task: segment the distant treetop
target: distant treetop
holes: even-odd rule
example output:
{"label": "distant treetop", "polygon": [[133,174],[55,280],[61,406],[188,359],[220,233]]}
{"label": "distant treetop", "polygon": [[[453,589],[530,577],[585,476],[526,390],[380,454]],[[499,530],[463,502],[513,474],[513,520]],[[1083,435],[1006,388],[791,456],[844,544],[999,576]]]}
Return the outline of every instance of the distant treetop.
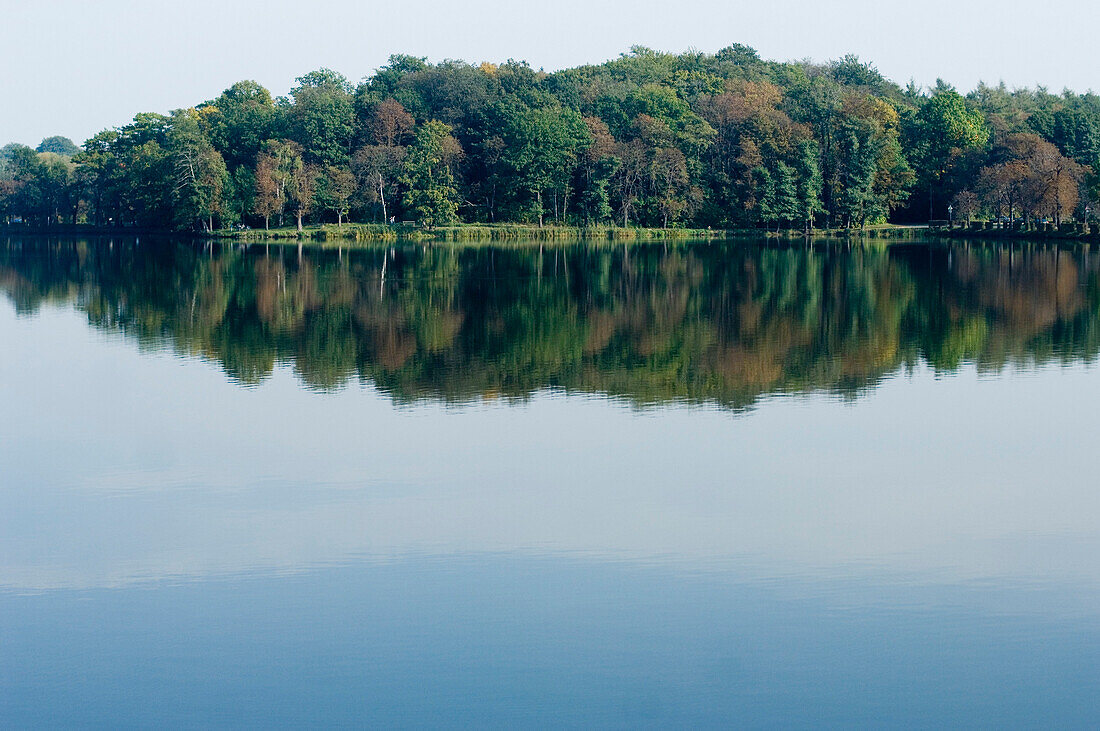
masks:
{"label": "distant treetop", "polygon": [[80,149],[70,138],[62,136],[53,136],[45,138],[37,147],[35,151],[41,153],[48,152],[71,157],[78,153]]}

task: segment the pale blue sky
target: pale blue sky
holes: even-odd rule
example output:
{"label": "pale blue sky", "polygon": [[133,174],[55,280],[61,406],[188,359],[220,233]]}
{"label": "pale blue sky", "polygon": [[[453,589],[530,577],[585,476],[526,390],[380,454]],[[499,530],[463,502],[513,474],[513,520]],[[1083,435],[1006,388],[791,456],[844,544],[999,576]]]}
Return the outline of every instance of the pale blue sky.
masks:
{"label": "pale blue sky", "polygon": [[164,112],[214,97],[232,82],[251,77],[278,94],[286,93],[295,77],[320,66],[335,68],[356,81],[397,53],[475,61],[519,58],[549,70],[614,57],[636,43],[674,52],[693,48],[711,52],[736,42],[755,46],[765,58],[828,60],[852,51],[873,62],[890,78],[928,85],[940,76],[966,90],[980,79],[1017,86],[1044,84],[1051,88],[1100,89],[1100,69],[1094,61],[1095,40],[1100,34],[1100,7],[1087,0],[1052,0],[1039,4],[1014,0],[928,0],[919,3],[888,0],[835,0],[831,2],[792,0],[663,0],[563,0],[535,3],[470,0],[466,2],[357,2],[353,0],[272,0],[164,2],[124,0],[0,0],[4,29],[0,60],[0,140],[36,144],[44,135],[65,134],[80,142],[98,130],[127,122],[138,111]]}

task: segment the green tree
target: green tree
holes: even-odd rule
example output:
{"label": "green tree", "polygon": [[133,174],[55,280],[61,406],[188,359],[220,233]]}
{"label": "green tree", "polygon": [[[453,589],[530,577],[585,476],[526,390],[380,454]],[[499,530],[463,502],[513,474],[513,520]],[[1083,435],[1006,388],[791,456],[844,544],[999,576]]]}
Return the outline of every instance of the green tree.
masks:
{"label": "green tree", "polygon": [[74,223],[80,202],[76,184],[76,165],[72,162],[70,157],[52,152],[42,152],[38,154],[39,165],[37,171],[41,210],[46,221],[51,224],[59,222],[64,214],[69,215]]}
{"label": "green tree", "polygon": [[350,170],[335,166],[326,166],[321,172],[317,181],[317,186],[315,198],[319,206],[335,214],[337,218],[338,227],[342,229],[343,220],[349,209],[349,202],[357,187],[355,177]]}
{"label": "green tree", "polygon": [[112,221],[117,222],[121,219],[121,184],[122,172],[118,149],[119,133],[115,130],[108,130],[99,133],[84,143],[83,151],[75,157],[87,185],[91,222],[97,225],[105,225]]}
{"label": "green tree", "polygon": [[404,146],[371,145],[358,149],[352,161],[352,171],[357,182],[357,191],[359,200],[366,204],[379,204],[382,221],[386,224],[390,219],[393,204],[397,202],[399,181],[402,175],[407,150]]}
{"label": "green tree", "polygon": [[401,183],[405,188],[404,205],[420,224],[429,228],[454,223],[457,219],[458,195],[449,161],[458,155],[457,143],[451,135],[451,127],[433,119],[420,127],[405,159]]}
{"label": "green tree", "polygon": [[989,141],[990,133],[982,113],[967,106],[965,99],[954,90],[945,87],[936,91],[922,106],[917,116],[917,126],[913,141],[915,157],[918,162],[918,170],[928,194],[929,218],[935,218],[938,189],[957,161],[969,150],[984,148]]}
{"label": "green tree", "polygon": [[823,179],[818,162],[819,151],[816,143],[811,140],[804,140],[799,147],[799,152],[796,162],[797,184],[797,203],[798,217],[804,224],[807,231],[813,228],[814,216],[823,211],[820,197],[823,185]]}
{"label": "green tree", "polygon": [[294,101],[288,112],[291,135],[302,147],[307,162],[320,165],[347,165],[350,161],[351,145],[355,129],[355,116],[350,83],[339,73],[326,69],[321,69],[297,78],[298,85],[291,91]]}
{"label": "green tree", "polygon": [[44,222],[43,164],[38,154],[28,146],[12,143],[0,148],[0,180],[4,181],[5,204],[7,216],[18,216],[27,222],[33,221]]}
{"label": "green tree", "polygon": [[902,152],[900,142],[899,114],[890,103],[865,94],[853,94],[846,97],[834,131],[833,145],[834,163],[834,178],[826,183],[833,188],[834,212],[842,217],[846,226],[882,221],[908,198],[913,174]]}
{"label": "green tree", "polygon": [[789,224],[800,218],[799,194],[796,176],[794,169],[781,160],[777,163],[775,178],[775,213],[778,221]]}
{"label": "green tree", "polygon": [[776,191],[775,178],[771,171],[763,166],[758,166],[753,171],[756,195],[753,204],[756,220],[768,227],[779,220]]}
{"label": "green tree", "polygon": [[516,109],[510,115],[504,137],[505,145],[505,159],[519,185],[532,197],[532,210],[541,228],[545,213],[544,194],[549,191],[553,198],[555,220],[560,220],[567,207],[572,177],[578,154],[591,143],[586,123],[578,112],[557,107],[538,109]]}
{"label": "green tree", "polygon": [[197,219],[208,232],[214,230],[214,219],[224,217],[227,206],[227,190],[231,185],[228,170],[222,157],[200,130],[197,110],[185,110],[174,114],[172,130],[168,139],[168,153],[171,157],[175,175],[174,179],[175,217],[179,227],[190,228]]}
{"label": "green tree", "polygon": [[227,204],[224,216],[224,223],[233,224],[243,221],[251,214],[255,207],[257,186],[254,170],[244,166],[239,166],[230,173],[226,196]]}
{"label": "green tree", "polygon": [[36,149],[36,152],[43,153],[53,153],[71,158],[80,152],[80,148],[68,137],[60,136],[53,136],[43,139]]}
{"label": "green tree", "polygon": [[844,126],[837,139],[837,147],[841,161],[838,173],[839,192],[836,196],[837,210],[847,228],[854,224],[862,227],[869,221],[877,218],[884,212],[875,196],[875,181],[878,157],[883,143],[868,123],[852,120]]}
{"label": "green tree", "polygon": [[273,136],[276,111],[270,92],[256,81],[241,81],[234,84],[213,101],[198,108],[210,141],[231,169],[244,165],[252,168],[266,140]]}

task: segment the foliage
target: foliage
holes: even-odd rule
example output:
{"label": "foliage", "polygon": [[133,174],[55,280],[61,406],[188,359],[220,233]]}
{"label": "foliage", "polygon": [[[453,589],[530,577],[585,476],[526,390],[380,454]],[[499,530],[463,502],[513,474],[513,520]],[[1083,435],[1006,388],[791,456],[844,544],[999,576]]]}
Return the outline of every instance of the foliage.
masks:
{"label": "foliage", "polygon": [[404,205],[420,224],[428,228],[448,224],[457,220],[458,198],[451,166],[461,151],[456,140],[451,135],[451,127],[439,121],[430,121],[420,128],[405,160],[401,182],[405,188]]}
{"label": "foliage", "polygon": [[[64,137],[47,137],[37,150],[14,144],[0,148],[0,216],[41,226],[69,222],[200,230],[240,223],[267,226],[289,214],[318,222],[415,220],[432,227],[455,221],[602,225],[716,228],[856,226],[947,218],[947,206],[959,199],[972,217],[1021,210],[1026,217],[1078,218],[1100,195],[1100,96],[980,85],[966,97],[942,82],[928,90],[891,83],[871,64],[852,55],[824,64],[764,61],[753,49],[736,45],[717,52],[670,54],[639,46],[609,62],[546,73],[520,61],[476,64],[399,55],[356,85],[329,68],[300,76],[288,97],[275,99],[256,81],[237,82],[213,99],[169,115],[140,113],[127,125],[98,133],[77,149]],[[309,189],[310,201],[293,192]]]}
{"label": "foliage", "polygon": [[67,137],[61,136],[54,136],[43,139],[35,150],[37,153],[52,153],[72,158],[81,150],[72,140]]}
{"label": "foliage", "polygon": [[544,194],[551,190],[555,199],[554,214],[557,221],[559,217],[557,201],[560,193],[563,202],[568,200],[572,173],[575,168],[578,154],[590,144],[588,128],[580,114],[573,110],[554,107],[537,109],[521,109],[510,115],[503,135],[504,147],[504,163],[508,169],[510,178],[522,192],[530,196],[527,207],[541,226],[544,218]]}

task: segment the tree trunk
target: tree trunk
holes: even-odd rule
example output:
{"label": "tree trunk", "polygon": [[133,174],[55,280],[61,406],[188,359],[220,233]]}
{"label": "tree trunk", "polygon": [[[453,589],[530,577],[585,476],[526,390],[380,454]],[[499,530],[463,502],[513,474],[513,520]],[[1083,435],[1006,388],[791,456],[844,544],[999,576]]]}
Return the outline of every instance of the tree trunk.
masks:
{"label": "tree trunk", "polygon": [[382,175],[378,173],[379,192],[383,215],[383,223],[388,225],[389,220],[384,192],[384,187]]}
{"label": "tree trunk", "polygon": [[542,228],[544,224],[544,217],[542,199],[541,189],[536,192],[537,198],[538,213],[538,217],[539,227]]}
{"label": "tree trunk", "polygon": [[265,231],[269,231],[269,221],[270,217],[269,215],[265,215]]}
{"label": "tree trunk", "polygon": [[297,222],[297,230],[300,234],[303,230],[303,225],[302,221],[303,211],[299,209],[296,216]]}

